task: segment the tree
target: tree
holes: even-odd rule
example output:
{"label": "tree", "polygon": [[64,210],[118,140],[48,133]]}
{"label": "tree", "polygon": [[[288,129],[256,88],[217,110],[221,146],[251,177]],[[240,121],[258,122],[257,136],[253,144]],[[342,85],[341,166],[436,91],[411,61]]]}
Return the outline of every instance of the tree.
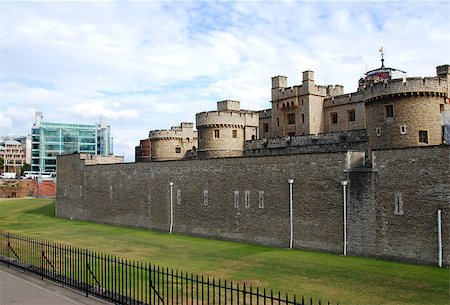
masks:
{"label": "tree", "polygon": [[0,157],[0,172],[3,172],[3,168],[4,164],[5,161],[3,157]]}
{"label": "tree", "polygon": [[27,171],[31,170],[31,165],[27,163],[25,163],[25,164],[21,166],[21,171],[20,175],[23,176],[24,172]]}

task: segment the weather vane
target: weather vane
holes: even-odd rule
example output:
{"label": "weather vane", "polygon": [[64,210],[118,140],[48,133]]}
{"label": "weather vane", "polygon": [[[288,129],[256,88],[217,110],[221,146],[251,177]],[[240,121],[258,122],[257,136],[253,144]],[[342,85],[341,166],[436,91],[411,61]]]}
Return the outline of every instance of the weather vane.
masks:
{"label": "weather vane", "polygon": [[379,51],[381,54],[382,69],[383,67],[384,69],[384,53],[385,49],[384,51],[383,45],[379,50]]}

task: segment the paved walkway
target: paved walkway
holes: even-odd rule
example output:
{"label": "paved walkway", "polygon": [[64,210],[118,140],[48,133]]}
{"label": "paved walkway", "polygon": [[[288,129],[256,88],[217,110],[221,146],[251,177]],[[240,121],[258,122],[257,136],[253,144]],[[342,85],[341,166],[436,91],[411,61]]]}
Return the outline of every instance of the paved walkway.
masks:
{"label": "paved walkway", "polygon": [[66,305],[83,304],[90,305],[111,304],[91,296],[87,297],[83,293],[69,289],[57,284],[17,270],[0,263],[0,305]]}

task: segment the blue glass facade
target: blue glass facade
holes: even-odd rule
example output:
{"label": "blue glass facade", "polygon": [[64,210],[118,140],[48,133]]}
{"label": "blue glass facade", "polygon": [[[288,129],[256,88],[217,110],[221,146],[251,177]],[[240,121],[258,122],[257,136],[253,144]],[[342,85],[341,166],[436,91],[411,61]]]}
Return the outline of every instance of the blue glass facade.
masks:
{"label": "blue glass facade", "polygon": [[32,129],[32,147],[31,151],[32,157],[32,171],[56,171],[56,159],[58,155],[78,153],[101,155],[106,156],[112,154],[110,142],[110,127],[103,124],[94,125],[80,124],[69,124],[41,122],[37,117],[42,115],[38,112],[36,121]]}

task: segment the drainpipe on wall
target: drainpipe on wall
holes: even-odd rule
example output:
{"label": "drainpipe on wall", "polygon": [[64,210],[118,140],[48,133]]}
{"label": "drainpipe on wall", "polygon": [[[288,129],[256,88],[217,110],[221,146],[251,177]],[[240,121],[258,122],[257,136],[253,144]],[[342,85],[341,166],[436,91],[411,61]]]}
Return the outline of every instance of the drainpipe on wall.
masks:
{"label": "drainpipe on wall", "polygon": [[340,182],[343,188],[343,255],[346,256],[347,252],[347,206],[346,187],[349,181],[345,180]]}
{"label": "drainpipe on wall", "polygon": [[172,234],[173,226],[173,187],[174,183],[172,182],[170,182],[170,228],[169,233]]}
{"label": "drainpipe on wall", "polygon": [[442,225],[441,214],[441,210],[438,210],[437,213],[438,231],[438,263],[439,267],[442,267]]}
{"label": "drainpipe on wall", "polygon": [[292,249],[293,247],[293,185],[294,179],[290,178],[289,180],[288,178],[289,190],[289,198],[290,216],[290,243],[289,248]]}

